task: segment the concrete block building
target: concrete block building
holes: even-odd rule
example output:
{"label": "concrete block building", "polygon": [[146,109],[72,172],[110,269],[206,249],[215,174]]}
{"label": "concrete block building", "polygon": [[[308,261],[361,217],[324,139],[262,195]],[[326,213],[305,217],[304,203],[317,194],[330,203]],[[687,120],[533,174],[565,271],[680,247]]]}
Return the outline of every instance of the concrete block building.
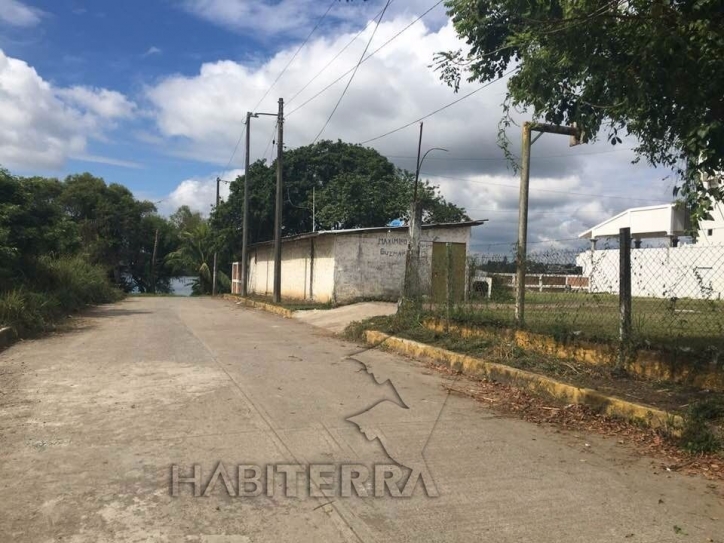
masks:
{"label": "concrete block building", "polygon": [[[281,294],[283,298],[321,302],[343,303],[361,299],[380,299],[396,300],[400,295],[403,282],[408,241],[408,227],[401,226],[313,232],[284,238],[282,244]],[[431,293],[433,286],[433,260],[449,250],[447,244],[454,245],[456,258],[466,259],[472,226],[483,225],[484,220],[456,223],[422,225],[420,268],[422,293]],[[271,296],[273,288],[274,255],[272,241],[250,245],[249,264],[248,293]],[[241,293],[240,263],[234,263],[232,273],[232,293]],[[455,267],[464,270],[464,265]]]}

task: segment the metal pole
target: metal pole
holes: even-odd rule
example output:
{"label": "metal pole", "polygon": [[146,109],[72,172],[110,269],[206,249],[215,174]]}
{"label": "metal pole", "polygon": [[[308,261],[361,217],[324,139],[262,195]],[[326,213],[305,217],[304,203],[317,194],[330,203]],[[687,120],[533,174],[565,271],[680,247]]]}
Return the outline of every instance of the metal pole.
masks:
{"label": "metal pole", "polygon": [[[217,273],[217,251],[214,252],[213,261],[212,288],[212,296],[216,295]],[[219,192],[220,179],[218,176],[216,179],[216,199],[215,210],[218,209],[220,197]]]}
{"label": "metal pole", "polygon": [[414,186],[413,205],[413,209],[415,208],[414,204],[417,202],[418,184],[419,177],[421,165],[420,162],[421,147],[423,131],[423,122],[420,122],[420,126],[418,147],[417,156],[415,181]]}
{"label": "metal pole", "polygon": [[517,257],[516,301],[515,314],[516,323],[521,329],[524,325],[525,287],[526,270],[528,211],[529,189],[531,134],[531,123],[526,121],[523,125],[522,144],[521,178],[520,185],[518,237]]}
{"label": "metal pole", "polygon": [[159,230],[158,227],[155,231],[154,247],[153,249],[151,267],[151,289],[152,293],[156,294],[155,275],[155,266],[157,255],[157,250],[159,234]]}
{"label": "metal pole", "polygon": [[632,316],[631,262],[631,228],[621,228],[619,235],[619,249],[620,253],[619,272],[619,295],[620,317],[620,338],[619,369],[623,369],[630,346],[631,338]]}
{"label": "metal pole", "polygon": [[283,124],[284,120],[283,111],[283,99],[279,98],[277,149],[277,174],[276,195],[275,218],[274,253],[274,271],[273,300],[275,304],[281,302],[281,293],[282,241],[281,243],[282,231],[283,179],[282,175],[283,159]]}
{"label": "metal pole", "polygon": [[245,156],[245,162],[244,185],[242,235],[241,276],[241,296],[248,296],[248,279],[248,243],[249,237],[248,233],[249,225],[249,180],[250,158],[250,120],[252,116],[252,112],[247,112],[246,117],[246,133]]}
{"label": "metal pole", "polygon": [[313,186],[313,199],[312,220],[312,232],[316,232],[316,196],[315,191],[316,187]]}

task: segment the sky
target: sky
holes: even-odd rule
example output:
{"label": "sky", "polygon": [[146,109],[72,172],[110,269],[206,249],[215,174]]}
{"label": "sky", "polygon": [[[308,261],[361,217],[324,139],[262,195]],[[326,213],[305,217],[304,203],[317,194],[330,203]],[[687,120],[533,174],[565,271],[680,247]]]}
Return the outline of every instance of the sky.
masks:
{"label": "sky", "polygon": [[[369,144],[400,167],[414,171],[419,125],[415,121],[480,87],[480,83],[465,83],[456,95],[431,67],[435,52],[464,49],[441,3],[416,22],[438,0],[393,0],[375,33],[375,21],[385,5],[385,0],[136,0],[83,2],[79,0],[0,0],[0,165],[18,175],[64,176],[85,171],[129,187],[137,197],[157,202],[158,211],[167,215],[184,204],[207,214],[215,196],[215,178],[232,179],[244,171],[243,141],[236,152],[247,110],[275,114],[279,97],[285,100],[285,145],[288,149],[312,143],[324,127],[319,138]],[[665,203],[672,200],[673,177],[667,171],[632,162],[634,141],[627,139],[615,147],[604,141],[569,148],[568,137],[545,134],[532,147],[529,240],[546,248],[569,247],[582,231],[627,208]],[[423,121],[423,151],[437,146],[448,150],[431,152],[422,167],[422,176],[439,186],[446,199],[465,208],[471,217],[490,221],[473,230],[472,252],[506,252],[517,236],[519,176],[510,169],[496,140],[507,85],[503,79]],[[274,118],[252,119],[251,160],[273,157]],[[361,64],[329,123],[325,126],[347,83],[368,42],[370,58]],[[515,153],[519,153],[520,125],[507,130]],[[518,122],[531,118],[531,112],[519,111],[514,116]],[[410,123],[387,137],[377,137]],[[222,183],[222,198],[229,192]]]}

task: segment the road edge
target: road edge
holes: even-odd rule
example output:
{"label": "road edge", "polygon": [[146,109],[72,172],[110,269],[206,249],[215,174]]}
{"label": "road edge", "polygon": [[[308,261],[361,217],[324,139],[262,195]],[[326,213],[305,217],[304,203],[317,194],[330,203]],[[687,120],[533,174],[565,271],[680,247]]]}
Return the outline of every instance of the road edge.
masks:
{"label": "road edge", "polygon": [[482,377],[497,381],[504,382],[540,395],[545,395],[565,402],[586,405],[601,413],[665,431],[675,436],[680,435],[684,422],[681,416],[649,406],[607,395],[592,389],[579,387],[558,381],[554,379],[527,371],[465,355],[411,340],[389,335],[379,331],[367,330],[364,337],[367,344],[379,347],[416,358],[423,357],[430,358],[471,376]]}
{"label": "road edge", "polygon": [[271,304],[254,300],[240,296],[231,294],[223,294],[222,298],[247,307],[258,309],[287,318],[292,319],[294,315],[295,311]]}

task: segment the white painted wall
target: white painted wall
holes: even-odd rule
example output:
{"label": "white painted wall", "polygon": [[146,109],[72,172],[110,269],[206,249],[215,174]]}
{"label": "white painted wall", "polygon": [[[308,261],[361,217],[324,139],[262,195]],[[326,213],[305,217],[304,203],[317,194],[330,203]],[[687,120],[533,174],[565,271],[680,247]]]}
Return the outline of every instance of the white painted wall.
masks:
{"label": "white painted wall", "polygon": [[[724,245],[715,246],[686,245],[678,247],[635,249],[631,250],[632,270],[632,296],[637,297],[715,299],[724,299]],[[590,292],[618,293],[619,285],[619,250],[598,250],[584,252],[577,256],[576,263],[583,268],[583,275],[590,277]]]}
{"label": "white painted wall", "polygon": [[[404,274],[408,237],[407,230],[391,230],[391,231],[336,234],[325,234],[305,239],[284,241],[282,247],[282,297],[293,299],[303,299],[321,302],[348,302],[360,298],[381,299],[397,299],[400,295]],[[431,281],[432,243],[437,241],[469,244],[470,230],[468,226],[457,228],[426,228],[422,229],[420,272],[423,292],[429,292]],[[271,295],[273,291],[273,245],[262,245],[251,249],[249,268],[249,293]]]}
{"label": "white painted wall", "polygon": [[724,245],[724,202],[718,202],[714,207],[711,213],[713,220],[709,221],[702,221],[700,224],[699,235],[696,244],[701,246],[720,245]]}
{"label": "white painted wall", "polygon": [[[281,291],[282,297],[300,300],[312,300],[326,303],[332,299],[334,278],[334,264],[332,250],[334,240],[317,237],[283,242],[282,250]],[[274,258],[272,245],[263,245],[252,249],[249,270],[250,282],[248,292],[263,295],[273,295]]]}
{"label": "white painted wall", "polygon": [[[699,229],[699,234],[697,238],[696,244],[701,246],[724,245],[724,202],[719,202],[715,204],[711,213],[713,221],[701,221]],[[705,185],[715,187],[720,185],[721,181],[714,178],[704,180]]]}

